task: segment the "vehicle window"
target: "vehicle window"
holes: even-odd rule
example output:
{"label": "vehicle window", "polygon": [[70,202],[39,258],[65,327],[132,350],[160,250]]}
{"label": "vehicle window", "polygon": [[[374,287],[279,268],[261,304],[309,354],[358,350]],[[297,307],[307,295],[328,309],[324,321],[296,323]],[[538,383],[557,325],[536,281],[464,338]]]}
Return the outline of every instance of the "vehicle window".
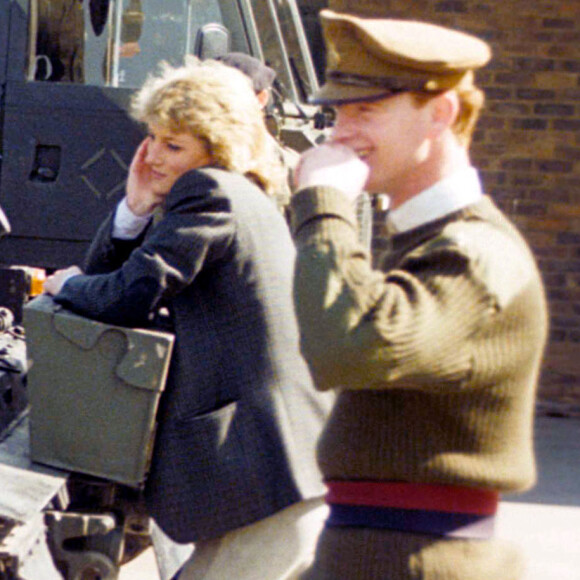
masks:
{"label": "vehicle window", "polygon": [[213,57],[229,50],[247,52],[263,59],[278,72],[277,79],[282,92],[294,100],[303,101],[310,88],[307,81],[309,60],[304,58],[305,42],[297,31],[295,18],[299,18],[296,5],[285,0],[30,0],[30,30],[34,54],[31,54],[31,80],[82,83],[90,85],[135,88],[141,86],[149,73],[163,60],[177,66],[182,64],[186,54]]}
{"label": "vehicle window", "polygon": [[[183,63],[184,55],[193,53],[195,40],[198,29],[206,22],[222,22],[219,8],[215,2],[204,0],[122,0],[115,3],[109,18],[106,33],[107,39],[105,43],[90,29],[86,35],[87,47],[85,59],[85,65],[91,84],[102,84],[118,87],[140,87],[148,75],[162,60],[178,66]],[[103,55],[102,62],[99,54]]]}
{"label": "vehicle window", "polygon": [[113,2],[107,0],[34,0],[31,4],[31,32],[36,38],[36,54],[30,55],[34,62],[33,79],[39,81],[75,82],[103,86],[126,87],[140,87],[148,74],[161,60],[176,65],[182,64],[185,54],[194,53],[197,33],[205,23],[222,23],[222,15],[218,3],[206,0],[120,0]]}
{"label": "vehicle window", "polygon": [[36,49],[34,73],[35,80],[42,80],[66,82],[84,82],[84,72],[83,68],[84,50],[83,36],[84,30],[84,16],[82,4],[79,0],[39,0],[31,5],[31,20],[36,24]]}
{"label": "vehicle window", "polygon": [[204,0],[163,0],[163,2],[147,0],[132,0],[122,2],[123,10],[116,15],[114,42],[115,49],[111,51],[111,62],[108,85],[134,87],[141,86],[147,75],[161,60],[176,65],[182,65],[185,54],[194,54],[197,35],[200,28],[206,23],[221,23],[222,19],[219,7],[215,2]]}

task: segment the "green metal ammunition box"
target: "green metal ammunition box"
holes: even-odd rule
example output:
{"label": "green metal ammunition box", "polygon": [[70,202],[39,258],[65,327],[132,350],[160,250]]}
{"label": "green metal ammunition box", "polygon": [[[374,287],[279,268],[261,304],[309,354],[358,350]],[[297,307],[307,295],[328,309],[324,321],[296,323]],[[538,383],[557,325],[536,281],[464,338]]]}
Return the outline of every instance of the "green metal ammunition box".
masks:
{"label": "green metal ammunition box", "polygon": [[43,295],[30,301],[24,308],[24,323],[30,368],[26,377],[30,409],[31,460],[44,464],[99,477],[138,488],[145,482],[152,452],[158,403],[166,381],[174,337],[168,333],[139,329],[133,329],[101,323],[74,314],[60,307],[49,296]]}

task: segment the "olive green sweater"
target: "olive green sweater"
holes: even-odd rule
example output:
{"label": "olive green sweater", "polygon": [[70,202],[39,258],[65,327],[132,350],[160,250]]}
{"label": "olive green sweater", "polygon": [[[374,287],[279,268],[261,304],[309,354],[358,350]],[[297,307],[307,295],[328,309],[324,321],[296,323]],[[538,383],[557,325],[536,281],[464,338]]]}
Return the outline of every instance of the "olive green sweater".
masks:
{"label": "olive green sweater", "polygon": [[372,269],[369,255],[358,245],[354,212],[342,194],[329,187],[302,190],[292,200],[294,236],[298,247],[295,298],[301,330],[302,348],[319,390],[337,389],[339,397],[318,447],[318,458],[325,478],[344,480],[396,480],[484,487],[502,492],[527,489],[535,480],[532,431],[536,385],[547,332],[547,311],[543,285],[533,257],[522,237],[489,198],[436,221],[392,237],[380,272]]}

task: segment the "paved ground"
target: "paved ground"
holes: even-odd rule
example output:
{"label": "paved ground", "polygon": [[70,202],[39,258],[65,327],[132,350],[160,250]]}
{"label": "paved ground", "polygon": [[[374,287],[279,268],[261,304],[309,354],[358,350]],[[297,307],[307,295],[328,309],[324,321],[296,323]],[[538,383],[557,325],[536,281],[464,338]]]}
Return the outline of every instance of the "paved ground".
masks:
{"label": "paved ground", "polygon": [[[500,507],[497,536],[516,541],[526,553],[529,565],[527,580],[580,580],[580,417],[561,418],[542,415],[537,418],[535,439],[538,464],[538,482],[534,489],[522,495],[505,498]],[[153,552],[149,551],[123,568],[119,580],[159,580]]]}
{"label": "paved ground", "polygon": [[580,580],[580,418],[559,418],[539,416],[536,422],[535,440],[538,465],[538,483],[531,491],[518,496],[506,497],[501,506],[498,527],[498,535],[515,541],[526,551],[529,567],[527,580]]}

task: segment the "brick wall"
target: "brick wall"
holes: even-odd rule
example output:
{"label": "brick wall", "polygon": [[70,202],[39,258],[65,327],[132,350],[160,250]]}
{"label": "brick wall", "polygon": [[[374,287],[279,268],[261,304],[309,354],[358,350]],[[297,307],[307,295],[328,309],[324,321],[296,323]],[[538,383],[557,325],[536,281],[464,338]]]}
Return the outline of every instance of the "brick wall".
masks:
{"label": "brick wall", "polygon": [[[486,92],[487,103],[471,148],[473,162],[481,171],[486,190],[521,229],[534,250],[546,284],[551,313],[551,334],[540,387],[540,396],[545,400],[576,406],[580,405],[580,0],[562,1],[492,0],[329,0],[328,7],[360,14],[431,21],[473,33],[489,42],[493,50],[493,61],[477,75],[478,83]],[[381,214],[377,213],[377,231],[380,235]]]}

